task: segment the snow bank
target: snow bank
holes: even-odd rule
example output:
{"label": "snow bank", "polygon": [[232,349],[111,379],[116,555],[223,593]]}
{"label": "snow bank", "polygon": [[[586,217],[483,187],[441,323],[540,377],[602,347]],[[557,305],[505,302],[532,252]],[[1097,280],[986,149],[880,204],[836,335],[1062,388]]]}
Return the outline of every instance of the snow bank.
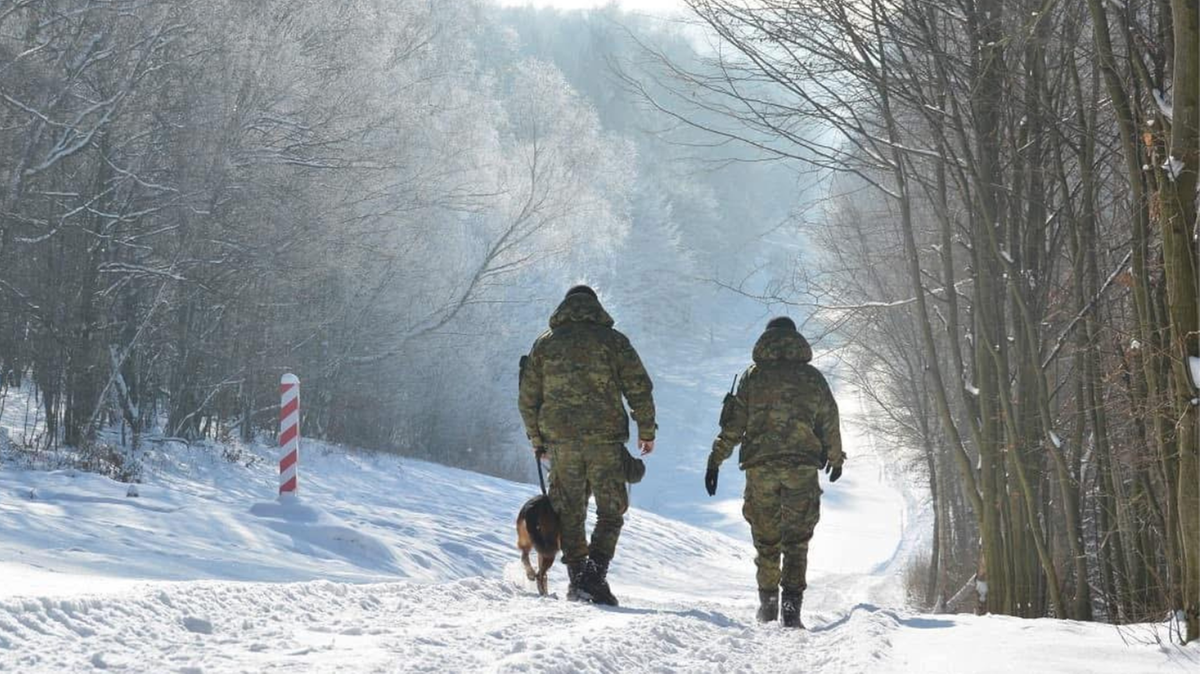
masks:
{"label": "snow bank", "polygon": [[[146,477],[138,498],[126,498],[126,485],[104,477],[72,471],[0,471],[0,557],[53,573],[145,580],[181,580],[300,581],[321,579],[358,582],[404,579],[432,582],[492,574],[515,559],[514,518],[521,504],[538,488],[388,455],[351,452],[310,442],[305,454],[300,497],[284,504],[270,499],[276,491],[270,448],[241,448],[245,455],[258,456],[251,468],[222,459],[209,448],[173,446],[174,464],[163,458],[149,462],[166,468]],[[621,550],[670,550],[679,557],[707,555],[737,545],[723,536],[641,512],[634,512]],[[22,590],[3,583],[0,596]],[[645,562],[652,567],[662,555],[652,555]]]}
{"label": "snow bank", "polygon": [[265,526],[291,538],[293,552],[318,558],[347,560],[362,568],[400,575],[402,571],[388,545],[372,535],[365,533],[318,509],[304,504],[298,498],[290,497],[278,502],[255,503],[250,509],[251,514],[262,519]]}

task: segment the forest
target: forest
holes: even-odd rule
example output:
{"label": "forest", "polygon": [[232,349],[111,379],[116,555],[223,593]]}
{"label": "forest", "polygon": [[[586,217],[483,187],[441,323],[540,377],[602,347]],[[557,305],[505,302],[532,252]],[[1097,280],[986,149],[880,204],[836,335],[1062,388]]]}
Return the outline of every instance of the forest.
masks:
{"label": "forest", "polygon": [[112,448],[171,439],[252,439],[275,428],[280,374],[293,370],[305,384],[304,435],[517,477],[529,477],[513,402],[517,362],[566,285],[591,282],[640,330],[661,335],[642,351],[662,363],[684,343],[703,343],[741,300],[803,316],[881,413],[871,422],[897,441],[894,453],[923,484],[937,517],[916,600],[927,608],[1131,623],[1175,616],[1182,640],[1200,639],[1200,299],[1196,224],[1200,139],[1200,9],[1193,0],[809,0],[683,0],[687,18],[664,24],[614,7],[583,13],[506,9],[471,0],[420,2],[13,0],[0,4],[0,408],[10,391],[36,392],[31,433],[0,440],[0,450],[42,457],[70,447],[89,464],[119,475],[137,471]]}
{"label": "forest", "polygon": [[[136,448],[143,438],[251,438],[276,426],[279,375],[290,369],[305,382],[304,434],[525,478],[529,469],[507,442],[519,432],[512,405],[517,357],[545,326],[547,311],[571,282],[593,282],[640,324],[684,333],[703,309],[699,269],[731,264],[729,251],[755,241],[755,230],[724,228],[731,214],[782,221],[789,207],[762,197],[792,178],[783,166],[743,171],[740,183],[721,176],[719,168],[691,172],[671,159],[684,154],[669,132],[639,127],[636,98],[615,79],[594,78],[619,51],[637,49],[624,27],[608,19],[502,9],[478,2],[359,2],[332,9],[322,2],[178,3],[148,0],[6,2],[0,24],[0,393],[33,385],[39,404],[19,445],[36,452],[67,446],[111,462],[101,430],[119,428],[121,441]],[[684,62],[697,62],[687,40],[665,33],[657,41]],[[724,155],[714,148],[702,154],[717,163]]]}
{"label": "forest", "polygon": [[[733,287],[762,300],[812,310],[846,339],[855,379],[885,413],[879,424],[898,437],[927,480],[937,519],[924,588],[924,604],[939,609],[968,599],[984,612],[1126,623],[1176,615],[1188,641],[1200,637],[1200,448],[1197,389],[1200,378],[1200,318],[1198,314],[1197,172],[1200,165],[1200,7],[1186,0],[1144,2],[979,0],[975,2],[686,0],[696,21],[720,42],[706,69],[693,69],[656,53],[658,81],[674,83],[666,96],[644,90],[654,108],[695,127],[823,173],[820,206],[807,209],[796,224],[810,232],[819,250],[765,288]],[[697,113],[721,116],[715,125]]]}

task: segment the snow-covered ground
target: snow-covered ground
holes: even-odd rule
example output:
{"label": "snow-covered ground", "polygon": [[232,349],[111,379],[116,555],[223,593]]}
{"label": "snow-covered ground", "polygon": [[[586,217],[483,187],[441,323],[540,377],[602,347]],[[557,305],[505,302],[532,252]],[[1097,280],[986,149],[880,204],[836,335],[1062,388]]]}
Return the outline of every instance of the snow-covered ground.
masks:
{"label": "snow-covered ground", "polygon": [[[870,439],[854,433],[853,414],[846,415],[853,470],[827,490],[812,552],[804,634],[754,623],[753,552],[748,540],[637,509],[630,513],[611,577],[621,608],[598,608],[538,597],[518,568],[512,518],[536,487],[413,461],[310,444],[303,455],[302,496],[297,503],[278,504],[270,450],[245,447],[242,463],[228,463],[215,448],[165,444],[146,459],[148,474],[137,498],[126,497],[126,486],[91,474],[0,469],[0,670],[19,672],[110,670],[156,672],[362,671],[751,672],[1162,672],[1200,671],[1200,650],[1154,645],[1152,625],[1123,633],[1104,625],[988,617],[919,615],[905,609],[901,589],[903,562],[922,540],[929,522],[891,483]],[[736,467],[728,464],[717,500],[686,490],[696,457],[666,453],[650,465],[660,481],[676,485],[671,514],[737,532],[738,483]],[[649,483],[634,487],[635,503],[663,496]],[[551,571],[552,589],[562,596],[566,575],[560,563]]]}

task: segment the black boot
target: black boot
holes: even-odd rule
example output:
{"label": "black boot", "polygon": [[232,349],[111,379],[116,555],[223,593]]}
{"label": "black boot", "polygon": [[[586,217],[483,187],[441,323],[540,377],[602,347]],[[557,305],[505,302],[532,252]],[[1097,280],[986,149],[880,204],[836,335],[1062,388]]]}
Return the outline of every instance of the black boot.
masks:
{"label": "black boot", "polygon": [[779,594],[778,590],[760,590],[759,589],[760,605],[757,614],[757,620],[761,623],[777,621],[779,613]]}
{"label": "black boot", "polygon": [[613,594],[607,582],[607,574],[610,560],[600,555],[594,555],[589,559],[590,583],[589,587],[593,603],[611,606],[618,606],[618,600]]}
{"label": "black boot", "polygon": [[802,592],[792,590],[784,589],[782,593],[782,620],[785,627],[791,628],[806,629],[801,620],[800,614],[802,601]]}
{"label": "black boot", "polygon": [[587,592],[585,584],[587,575],[588,559],[583,561],[571,563],[567,565],[569,584],[567,595],[568,601],[575,601],[590,602],[592,599],[591,594]]}

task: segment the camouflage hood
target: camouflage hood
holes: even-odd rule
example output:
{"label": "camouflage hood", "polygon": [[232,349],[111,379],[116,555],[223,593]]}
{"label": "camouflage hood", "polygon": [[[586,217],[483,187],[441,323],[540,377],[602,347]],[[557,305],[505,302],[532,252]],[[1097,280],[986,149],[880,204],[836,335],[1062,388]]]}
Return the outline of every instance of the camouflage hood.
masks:
{"label": "camouflage hood", "polygon": [[553,329],[560,327],[568,323],[591,323],[611,328],[614,324],[614,320],[605,310],[597,299],[585,294],[579,293],[567,296],[550,317],[549,326]]}
{"label": "camouflage hood", "polygon": [[[792,326],[768,328],[755,345],[753,355],[755,364],[747,369],[738,384],[735,394],[722,405],[721,431],[714,442],[708,465],[712,469],[731,456],[735,446],[741,445],[738,462],[742,469],[771,467],[771,471],[801,467],[814,473],[827,463],[840,467],[846,458],[841,446],[837,405],[827,381],[817,368],[811,364],[812,352],[807,340]],[[746,507],[752,504],[752,479],[747,477]]]}
{"label": "camouflage hood", "polygon": [[809,363],[812,359],[812,350],[805,337],[795,330],[783,328],[772,328],[765,331],[756,343],[753,352],[753,359],[756,364],[762,364],[770,362],[788,362]]}
{"label": "camouflage hood", "polygon": [[656,427],[652,391],[653,385],[637,353],[626,336],[612,328],[614,321],[595,297],[587,293],[572,292],[562,302],[549,321],[550,328],[535,341],[522,368],[519,387],[519,406],[527,435],[534,447],[580,447],[584,445],[623,445],[630,438],[629,417],[624,402],[638,425],[638,439],[649,441],[655,439]]}

